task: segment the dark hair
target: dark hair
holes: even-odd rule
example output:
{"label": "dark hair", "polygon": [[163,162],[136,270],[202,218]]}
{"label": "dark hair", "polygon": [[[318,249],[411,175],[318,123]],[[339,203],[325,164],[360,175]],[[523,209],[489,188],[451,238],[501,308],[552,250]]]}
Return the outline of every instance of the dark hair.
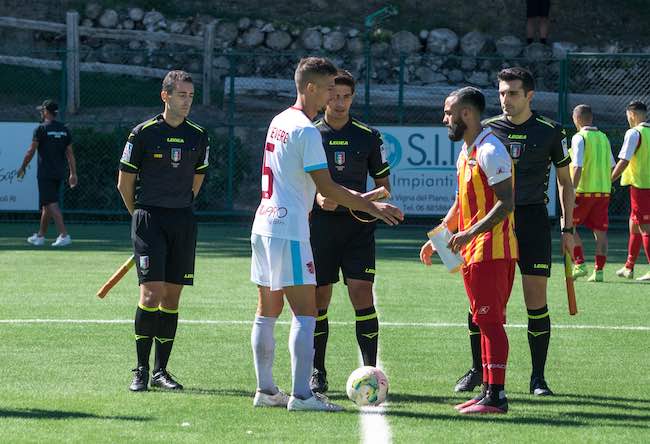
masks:
{"label": "dark hair", "polygon": [[647,107],[645,103],[641,101],[637,100],[634,100],[627,105],[626,110],[626,111],[630,111],[643,113],[647,113]]}
{"label": "dark hair", "polygon": [[354,94],[356,83],[354,78],[350,72],[346,70],[341,69],[337,72],[337,76],[335,78],[335,85],[342,85],[349,86]]}
{"label": "dark hair", "polygon": [[593,112],[591,106],[586,104],[579,104],[574,108],[573,112],[579,116],[583,118],[587,118],[589,119],[593,118]]}
{"label": "dark hair", "polygon": [[180,70],[174,70],[167,73],[162,82],[162,90],[170,94],[174,91],[177,82],[181,82],[194,83],[190,74],[184,71]]}
{"label": "dark hair", "polygon": [[473,107],[478,110],[481,115],[485,109],[486,103],[485,98],[483,94],[478,88],[472,87],[464,87],[454,91],[450,93],[449,97],[457,97],[458,104],[463,105],[468,105]]}
{"label": "dark hair", "polygon": [[520,67],[513,67],[509,68],[505,68],[498,73],[497,78],[500,81],[507,81],[505,82],[520,80],[522,81],[522,86],[525,93],[535,90],[535,82],[534,78],[532,74],[528,69]]}
{"label": "dark hair", "polygon": [[328,58],[312,57],[307,57],[300,60],[295,71],[294,79],[299,92],[303,92],[306,85],[314,80],[315,77],[328,76],[336,76],[338,72],[336,67]]}

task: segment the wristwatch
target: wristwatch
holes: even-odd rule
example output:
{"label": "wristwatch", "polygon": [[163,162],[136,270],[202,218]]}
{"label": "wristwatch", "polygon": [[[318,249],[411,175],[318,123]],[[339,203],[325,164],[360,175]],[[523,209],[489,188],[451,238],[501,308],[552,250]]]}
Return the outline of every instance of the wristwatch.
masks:
{"label": "wristwatch", "polygon": [[565,227],[561,229],[561,233],[564,233],[575,234],[575,228],[573,227]]}

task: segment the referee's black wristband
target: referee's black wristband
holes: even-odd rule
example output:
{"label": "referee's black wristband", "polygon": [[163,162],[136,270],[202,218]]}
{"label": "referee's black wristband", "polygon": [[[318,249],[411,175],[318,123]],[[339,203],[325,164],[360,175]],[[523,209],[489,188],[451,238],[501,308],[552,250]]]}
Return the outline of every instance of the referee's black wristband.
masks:
{"label": "referee's black wristband", "polygon": [[566,227],[561,229],[561,233],[564,233],[575,234],[575,228],[573,227],[566,228]]}

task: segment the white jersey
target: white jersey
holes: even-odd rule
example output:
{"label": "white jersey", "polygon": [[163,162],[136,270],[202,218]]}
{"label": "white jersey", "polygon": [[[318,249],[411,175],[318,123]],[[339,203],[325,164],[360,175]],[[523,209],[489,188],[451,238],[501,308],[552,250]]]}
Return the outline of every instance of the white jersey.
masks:
{"label": "white jersey", "polygon": [[320,132],[300,109],[292,107],[273,117],[267,133],[262,171],[262,198],[256,213],[252,229],[252,233],[273,238],[278,238],[308,242],[310,237],[308,219],[308,215],[312,207],[316,191],[316,187],[308,172],[328,168]]}

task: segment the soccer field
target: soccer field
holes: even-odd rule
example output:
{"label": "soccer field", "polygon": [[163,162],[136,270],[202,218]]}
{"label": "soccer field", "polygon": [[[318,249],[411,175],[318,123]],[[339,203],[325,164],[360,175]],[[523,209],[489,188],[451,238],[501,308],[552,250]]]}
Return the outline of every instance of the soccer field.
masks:
{"label": "soccer field", "polygon": [[[130,393],[128,389],[135,360],[132,322],[139,292],[133,270],[101,301],[94,296],[97,289],[130,254],[129,228],[126,224],[69,226],[74,243],[64,250],[29,246],[25,240],[37,225],[0,223],[0,381],[0,441],[5,442],[351,442],[647,442],[650,435],[650,406],[648,361],[650,285],[617,279],[613,272],[625,261],[627,234],[612,232],[605,283],[576,282],[579,315],[568,316],[563,273],[557,253],[548,291],[553,330],[546,377],[556,396],[541,399],[528,394],[530,365],[520,278],[518,274],[508,309],[510,354],[507,384],[511,412],[499,417],[460,417],[452,406],[469,398],[453,392],[453,385],[471,364],[466,323],[467,301],[459,274],[448,274],[439,262],[428,268],[419,263],[418,254],[426,229],[409,227],[379,229],[376,293],[380,320],[380,359],[391,383],[388,402],[384,410],[361,413],[343,394],[346,378],[359,362],[354,329],[354,313],[342,285],[336,285],[330,313],[330,339],[327,358],[331,398],[345,406],[344,413],[288,412],[282,409],[253,409],[252,404],[255,380],[249,336],[256,303],[256,288],[249,281],[249,226],[232,224],[200,225],[195,286],[183,290],[178,333],[169,368],[187,388],[179,393],[160,392]],[[279,386],[290,390],[290,366],[287,345],[290,316],[287,305],[276,332],[277,347],[275,373]],[[638,276],[649,270],[642,251],[637,268]],[[589,266],[593,265],[593,242],[585,242]]]}

